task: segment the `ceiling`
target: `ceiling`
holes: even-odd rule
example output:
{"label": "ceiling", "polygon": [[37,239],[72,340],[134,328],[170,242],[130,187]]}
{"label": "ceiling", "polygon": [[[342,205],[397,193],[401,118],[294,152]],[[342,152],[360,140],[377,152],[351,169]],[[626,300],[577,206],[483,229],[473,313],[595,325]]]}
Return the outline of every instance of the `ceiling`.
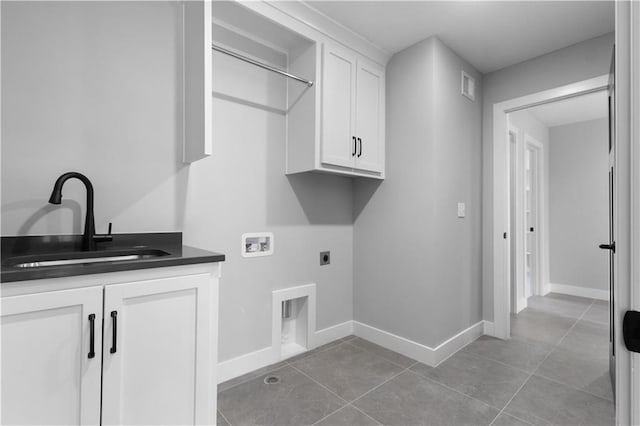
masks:
{"label": "ceiling", "polygon": [[608,117],[608,95],[606,89],[595,93],[575,97],[560,101],[553,102],[526,109],[526,111],[530,113],[539,121],[548,127],[552,127],[579,122]]}
{"label": "ceiling", "polygon": [[381,1],[325,0],[321,1],[305,1],[308,5],[357,33],[389,53],[395,53],[435,34],[448,46],[472,64],[482,73],[488,73],[567,46],[614,31],[614,1],[395,1],[391,0]]}

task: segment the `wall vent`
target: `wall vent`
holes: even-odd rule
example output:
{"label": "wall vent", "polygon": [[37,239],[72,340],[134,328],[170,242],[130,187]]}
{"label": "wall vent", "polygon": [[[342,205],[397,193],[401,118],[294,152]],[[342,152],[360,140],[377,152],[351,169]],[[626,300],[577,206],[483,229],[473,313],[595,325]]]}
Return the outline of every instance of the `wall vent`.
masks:
{"label": "wall vent", "polygon": [[463,70],[461,73],[461,94],[473,101],[475,98],[475,79],[465,72]]}

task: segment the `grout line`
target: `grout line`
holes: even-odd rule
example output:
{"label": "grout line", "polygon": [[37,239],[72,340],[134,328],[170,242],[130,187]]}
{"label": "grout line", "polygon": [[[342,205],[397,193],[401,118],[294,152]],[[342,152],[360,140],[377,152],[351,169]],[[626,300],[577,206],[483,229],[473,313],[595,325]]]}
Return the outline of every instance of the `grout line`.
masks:
{"label": "grout line", "polygon": [[294,369],[312,381],[331,393],[333,395],[340,399],[340,400],[344,402],[345,406],[349,404],[349,401],[343,398],[338,395],[333,391],[326,386],[316,380],[303,371],[292,365],[289,366]]}
{"label": "grout line", "polygon": [[217,414],[218,412],[227,423],[230,426],[232,426],[231,422],[227,419],[224,415],[221,410],[217,409]]}
{"label": "grout line", "polygon": [[349,403],[352,404],[356,402],[375,390],[397,377],[405,372],[410,371],[408,368],[405,369],[392,376],[383,382],[361,395]]}
{"label": "grout line", "polygon": [[595,394],[567,383],[554,379],[542,374],[536,373],[535,375],[538,377],[543,378],[554,383],[582,392],[600,399],[602,400],[610,403],[614,403],[614,401],[606,398],[600,395]]}
{"label": "grout line", "polygon": [[494,419],[489,426],[494,426],[497,419],[501,414],[514,418],[521,422],[531,426],[533,426],[535,425],[527,421],[512,414],[508,413],[504,413],[500,412]]}
{"label": "grout line", "polygon": [[464,393],[464,392],[458,390],[438,381],[435,379],[422,375],[422,374],[412,370],[408,371],[412,373],[423,379],[434,383],[467,398],[481,403],[496,410],[500,411],[500,408],[499,408],[479,399]]}
{"label": "grout line", "polygon": [[383,424],[364,411],[360,409],[352,404],[349,404],[349,407],[350,406],[364,415],[375,422],[379,425],[382,426]]}
{"label": "grout line", "polygon": [[329,413],[329,414],[321,418],[312,424],[312,426],[319,424],[319,423],[342,410],[349,406],[349,404],[347,404],[345,405],[340,407],[334,411]]}
{"label": "grout line", "polygon": [[[552,349],[529,375],[529,376],[520,387],[513,395],[498,415],[504,413],[504,411],[518,394],[531,379],[541,366],[548,358],[553,352],[562,342],[570,332],[574,329],[576,325],[582,318],[586,314],[588,307],[577,320],[575,320],[573,324],[562,337],[553,347]],[[508,411],[506,414],[511,415]],[[592,300],[592,304],[594,303]]]}
{"label": "grout line", "polygon": [[[472,356],[470,357],[480,359],[491,361],[499,364],[508,368],[517,370],[526,374],[529,374],[530,372],[519,367],[514,366],[498,360],[482,355],[474,353],[474,352],[467,351],[463,353],[466,355]],[[527,343],[525,343],[529,346],[534,346]],[[432,367],[435,368],[437,367]],[[535,367],[534,370],[535,372]]]}

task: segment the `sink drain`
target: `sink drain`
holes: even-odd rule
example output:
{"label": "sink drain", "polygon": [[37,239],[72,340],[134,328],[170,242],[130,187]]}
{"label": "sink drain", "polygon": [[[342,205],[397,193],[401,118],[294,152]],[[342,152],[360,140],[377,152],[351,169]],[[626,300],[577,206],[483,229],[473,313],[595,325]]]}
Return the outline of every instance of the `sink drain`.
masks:
{"label": "sink drain", "polygon": [[280,382],[280,378],[276,376],[267,376],[266,378],[265,376],[264,383],[267,384],[276,384]]}

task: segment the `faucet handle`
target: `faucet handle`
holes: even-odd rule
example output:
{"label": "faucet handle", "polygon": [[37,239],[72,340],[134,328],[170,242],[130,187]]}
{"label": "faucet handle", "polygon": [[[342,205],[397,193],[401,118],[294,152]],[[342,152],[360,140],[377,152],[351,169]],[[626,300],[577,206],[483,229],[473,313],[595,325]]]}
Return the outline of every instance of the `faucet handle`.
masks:
{"label": "faucet handle", "polygon": [[110,221],[108,228],[108,234],[99,234],[93,235],[93,240],[96,242],[106,242],[111,241],[113,240],[112,231],[112,224]]}

